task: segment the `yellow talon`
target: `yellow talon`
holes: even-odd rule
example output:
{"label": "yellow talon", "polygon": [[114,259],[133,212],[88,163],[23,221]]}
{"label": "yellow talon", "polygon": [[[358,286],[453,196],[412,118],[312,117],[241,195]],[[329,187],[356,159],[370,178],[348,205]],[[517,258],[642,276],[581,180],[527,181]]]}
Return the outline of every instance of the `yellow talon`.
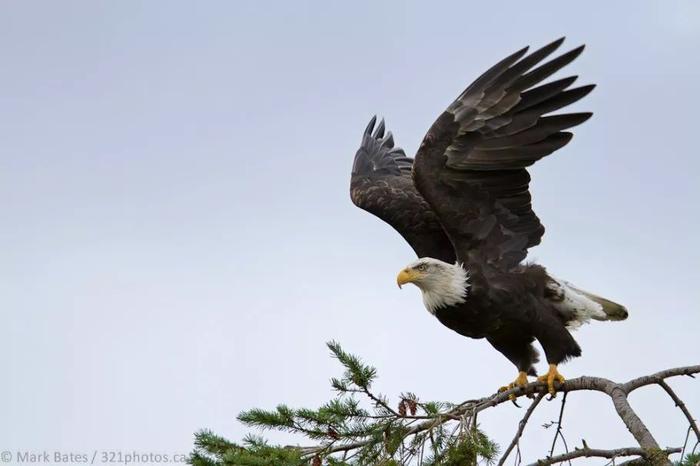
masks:
{"label": "yellow talon", "polygon": [[561,384],[565,383],[565,378],[558,372],[556,364],[550,364],[548,373],[542,376],[538,377],[538,382],[543,382],[547,384],[548,390],[550,395],[555,396],[556,392],[554,385],[555,381]]}
{"label": "yellow talon", "polygon": [[[510,383],[509,385],[500,387],[498,391],[501,392],[509,390],[513,388],[520,387],[524,387],[528,384],[527,373],[522,371],[518,375],[514,382]],[[509,395],[509,400],[514,400],[518,397],[514,393]]]}

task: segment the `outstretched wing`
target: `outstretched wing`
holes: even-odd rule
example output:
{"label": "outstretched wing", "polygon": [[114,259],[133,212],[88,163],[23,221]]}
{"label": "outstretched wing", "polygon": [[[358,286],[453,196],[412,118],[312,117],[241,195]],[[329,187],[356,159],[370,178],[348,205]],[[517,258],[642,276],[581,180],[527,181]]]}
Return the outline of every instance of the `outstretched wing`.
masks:
{"label": "outstretched wing", "polygon": [[429,256],[449,262],[454,262],[455,256],[453,247],[436,216],[414,186],[411,175],[413,159],[407,157],[402,149],[394,146],[391,131],[384,135],[385,127],[383,119],[374,131],[376,116],[371,119],[363,135],[361,145],[355,156],[352,171],[350,193],[353,204],[373,214],[388,223],[402,235],[419,257]]}
{"label": "outstretched wing", "polygon": [[570,77],[539,85],[543,81],[576,58],[583,51],[583,45],[537,67],[548,56],[562,44],[562,38],[526,56],[527,47],[500,61],[470,85],[435,122],[424,139],[415,160],[414,175],[417,188],[436,213],[455,248],[458,258],[464,262],[481,263],[503,270],[513,268],[526,257],[528,248],[539,243],[545,229],[531,208],[531,196],[528,189],[530,178],[525,168],[567,144],[573,138],[571,133],[563,131],[587,120],[592,113],[574,113],[545,116],[582,98],[593,89],[593,85],[568,89],[577,77]]}

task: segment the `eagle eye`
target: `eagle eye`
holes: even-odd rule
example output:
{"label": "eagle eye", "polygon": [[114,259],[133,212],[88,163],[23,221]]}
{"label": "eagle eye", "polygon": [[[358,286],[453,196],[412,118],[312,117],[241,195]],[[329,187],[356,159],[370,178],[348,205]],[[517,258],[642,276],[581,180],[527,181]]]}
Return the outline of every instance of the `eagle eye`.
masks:
{"label": "eagle eye", "polygon": [[420,264],[415,268],[419,271],[425,271],[427,267],[426,264]]}

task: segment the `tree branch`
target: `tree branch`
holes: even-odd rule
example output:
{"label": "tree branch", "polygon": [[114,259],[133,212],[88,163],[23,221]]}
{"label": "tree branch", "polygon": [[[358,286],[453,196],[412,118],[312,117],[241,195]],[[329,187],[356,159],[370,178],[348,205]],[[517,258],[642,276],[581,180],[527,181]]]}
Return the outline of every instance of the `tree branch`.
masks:
{"label": "tree branch", "polygon": [[[584,390],[601,392],[611,397],[618,413],[625,424],[643,449],[659,449],[658,444],[627,401],[626,396],[630,392],[647,385],[658,384],[660,380],[671,377],[683,375],[691,376],[700,372],[700,365],[691,366],[668,369],[654,374],[633,379],[623,384],[617,383],[605,378],[599,377],[584,376],[568,380],[558,387],[558,391],[567,393]],[[464,415],[475,415],[486,409],[497,406],[508,401],[511,394],[532,393],[547,394],[547,385],[542,382],[532,382],[523,388],[517,387],[482,398],[465,402],[446,412],[439,414],[433,419],[416,424],[405,433],[407,437],[432,429],[441,424],[454,420],[458,420]],[[363,447],[370,444],[373,440],[364,440],[351,443],[320,446],[319,450],[329,453],[341,452]]]}
{"label": "tree branch", "polygon": [[561,437],[565,447],[567,454],[568,452],[568,447],[565,439],[562,433],[562,427],[563,415],[566,403],[566,398],[568,393],[564,393],[562,400],[561,406],[557,423],[557,428],[553,440],[549,456],[551,456],[554,454],[554,450],[556,445],[557,439]]}
{"label": "tree branch", "polygon": [[503,455],[496,466],[503,466],[508,457],[512,451],[518,443],[524,431],[526,425],[531,415],[540,402],[544,397],[546,393],[540,393],[531,404],[527,410],[525,414],[519,423],[519,426],[514,438],[506,449]]}
{"label": "tree branch", "polygon": [[649,449],[659,449],[660,447],[646,426],[633,409],[629,403],[625,392],[619,385],[615,385],[609,394],[613,402],[613,404],[619,416],[623,421],[630,432],[642,448]]}
{"label": "tree branch", "polygon": [[700,442],[700,430],[697,424],[690,413],[683,401],[679,398],[669,385],[668,385],[663,379],[657,382],[667,393],[671,397],[675,404],[683,413],[688,421],[690,426],[695,434],[698,442]]}
{"label": "tree branch", "polygon": [[[623,456],[638,456],[642,458],[647,458],[648,454],[647,450],[636,447],[623,448],[607,450],[601,449],[595,449],[585,447],[578,448],[571,452],[538,460],[528,466],[545,466],[559,463],[573,459],[583,457],[596,457],[612,459]],[[681,451],[680,447],[670,448],[659,451],[666,456],[673,453],[677,453]]]}
{"label": "tree branch", "polygon": [[[282,404],[273,410],[254,409],[241,413],[237,419],[252,427],[301,433],[319,443],[303,447],[271,445],[262,437],[248,435],[241,444],[230,442],[205,430],[197,434],[192,464],[196,466],[226,466],[236,464],[284,464],[289,466],[316,465],[326,460],[332,464],[340,460],[343,464],[434,464],[445,461],[451,464],[472,464],[479,458],[490,462],[498,459],[498,466],[503,466],[514,451],[516,463],[521,466],[520,440],[534,412],[549,391],[544,382],[535,382],[478,399],[469,399],[460,404],[433,402],[420,402],[412,393],[402,394],[398,409],[394,409],[383,394],[371,392],[369,386],[376,377],[376,369],[365,364],[357,357],[343,351],[337,343],[328,343],[333,354],[346,368],[343,378],[330,380],[332,387],[338,392],[333,399],[316,409],[294,409]],[[582,457],[610,458],[614,465],[616,456],[634,457],[627,464],[671,465],[668,454],[680,452],[682,458],[690,435],[694,432],[700,446],[700,431],[687,406],[664,379],[683,375],[692,377],[700,371],[700,365],[669,369],[620,383],[605,378],[584,376],[566,381],[555,388],[564,395],[558,417],[556,432],[548,456],[533,464],[546,465],[559,463]],[[583,441],[583,446],[570,452],[561,427],[567,398],[570,393],[581,390],[602,392],[609,397],[618,415],[639,445],[634,447],[608,450],[592,449]],[[683,448],[663,449],[628,402],[629,393],[649,385],[659,385],[675,403],[688,421]],[[513,396],[536,394],[521,419],[514,436],[500,460],[497,455],[497,446],[477,427],[476,420],[481,412],[508,402]],[[559,437],[564,443],[565,454],[554,455]],[[371,411],[361,405],[373,404]]]}
{"label": "tree branch", "polygon": [[657,383],[661,380],[676,376],[684,375],[689,376],[694,378],[694,374],[700,373],[700,365],[695,365],[693,366],[680,367],[664,370],[647,376],[643,376],[632,380],[624,384],[623,387],[626,393],[630,393],[634,390],[643,386]]}
{"label": "tree branch", "polygon": [[393,415],[399,417],[400,415],[383,400],[375,395],[366,387],[362,387],[364,394],[369,398],[378,406],[380,406],[389,412]]}

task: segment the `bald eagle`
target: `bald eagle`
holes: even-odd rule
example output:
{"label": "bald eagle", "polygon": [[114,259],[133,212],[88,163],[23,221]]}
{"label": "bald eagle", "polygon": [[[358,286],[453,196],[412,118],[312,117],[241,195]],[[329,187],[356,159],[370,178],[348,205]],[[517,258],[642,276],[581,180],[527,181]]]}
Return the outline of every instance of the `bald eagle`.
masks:
{"label": "bald eagle", "polygon": [[468,86],[431,125],[413,160],[400,148],[395,146],[391,132],[385,133],[385,124],[373,117],[365,130],[352,167],[350,194],[354,204],[382,219],[400,233],[420,258],[399,271],[397,285],[414,284],[421,290],[425,307],[444,325],[465,337],[485,339],[516,366],[519,376],[502,390],[527,385],[528,375],[537,376],[534,366],[539,356],[532,343],[537,340],[543,348],[549,367],[547,374],[539,378],[554,396],[557,384],[565,381],[556,367],[567,359],[580,356],[581,350],[569,331],[591,320],[624,320],[628,314],[624,307],[550,275],[541,264],[523,263],[529,248],[540,243],[545,229],[532,209],[527,167],[570,142],[573,133],[565,131],[590,119],[591,113],[550,114],[586,96],[595,85],[570,88],[577,76],[541,83],[581,54],[583,45],[548,61],[541,63],[562,44],[564,37],[527,55],[528,46],[501,60]]}

